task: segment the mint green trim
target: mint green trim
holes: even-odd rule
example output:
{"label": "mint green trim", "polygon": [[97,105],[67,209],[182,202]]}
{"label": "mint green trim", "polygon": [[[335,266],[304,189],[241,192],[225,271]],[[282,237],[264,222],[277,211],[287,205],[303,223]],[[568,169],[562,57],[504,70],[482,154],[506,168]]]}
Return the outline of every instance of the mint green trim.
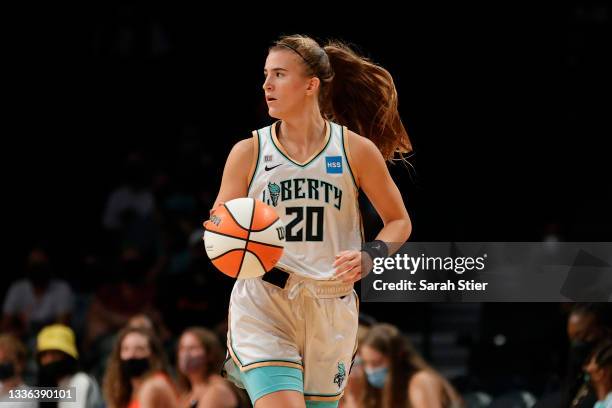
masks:
{"label": "mint green trim", "polygon": [[271,393],[280,391],[291,390],[303,393],[304,384],[302,371],[295,368],[271,366],[259,367],[249,371],[240,373],[240,379],[246,388],[253,406],[259,398]]}
{"label": "mint green trim", "polygon": [[347,165],[347,167],[353,181],[354,185],[356,189],[360,189],[359,188],[357,184],[351,167],[346,153],[344,131],[344,127],[341,126],[341,130],[340,135],[341,133],[341,138],[343,154],[344,159]]}
{"label": "mint green trim", "polygon": [[252,185],[258,170],[260,160],[261,150],[261,140],[260,142],[261,137],[258,129],[257,132],[258,151],[256,167],[253,174],[247,190],[247,196],[248,196],[250,192],[251,186]]}
{"label": "mint green trim", "polygon": [[300,164],[296,162],[284,154],[279,148],[276,144],[272,135],[272,126],[276,126],[274,124],[269,127],[269,135],[271,143],[280,154],[291,163],[299,167],[304,168],[311,164],[313,162],[322,154],[326,151],[328,147],[333,136],[331,126],[332,128],[332,122],[326,121],[328,123],[330,135],[328,140],[326,144],[318,154],[306,163]]}

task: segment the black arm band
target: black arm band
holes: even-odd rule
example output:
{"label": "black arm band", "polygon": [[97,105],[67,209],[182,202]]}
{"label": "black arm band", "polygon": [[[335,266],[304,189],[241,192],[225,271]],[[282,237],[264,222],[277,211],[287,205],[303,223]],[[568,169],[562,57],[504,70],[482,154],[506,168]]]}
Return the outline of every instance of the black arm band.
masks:
{"label": "black arm band", "polygon": [[388,256],[388,246],[384,241],[380,240],[374,240],[376,241],[369,242],[364,244],[362,250],[370,255],[373,261],[376,258],[384,258]]}

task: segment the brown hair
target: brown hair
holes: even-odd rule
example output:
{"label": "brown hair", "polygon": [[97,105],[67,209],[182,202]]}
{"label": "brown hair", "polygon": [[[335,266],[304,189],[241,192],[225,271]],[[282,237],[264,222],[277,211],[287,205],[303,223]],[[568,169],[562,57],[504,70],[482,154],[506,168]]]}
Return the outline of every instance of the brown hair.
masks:
{"label": "brown hair", "polygon": [[300,35],[282,36],[269,50],[290,49],[299,55],[306,68],[306,76],[316,76],[321,82],[319,96],[319,104],[323,117],[346,126],[375,143],[386,160],[393,160],[395,153],[411,153],[412,146],[406,130],[399,115],[397,93],[392,77],[388,71],[364,57],[359,55],[343,42],[331,39],[323,48],[311,37]]}
{"label": "brown hair", "polygon": [[26,349],[22,342],[18,338],[13,335],[9,334],[2,334],[0,337],[0,349],[4,350],[7,355],[8,355],[10,360],[15,363],[15,375],[20,376],[24,369],[26,361],[27,354]]}
{"label": "brown hair", "polygon": [[[204,349],[206,354],[206,363],[202,369],[203,378],[206,378],[212,374],[220,372],[223,362],[224,357],[223,353],[223,349],[219,340],[215,333],[207,329],[200,327],[192,327],[185,329],[181,336],[187,333],[193,334],[198,340],[201,345]],[[177,365],[177,377],[180,388],[187,391],[191,390],[192,385],[190,383],[188,378],[178,368],[178,363]]]}
{"label": "brown hair", "polygon": [[126,336],[132,333],[139,333],[147,338],[151,354],[149,358],[150,364],[150,368],[145,377],[161,372],[168,374],[168,367],[167,360],[160,341],[151,330],[143,328],[131,327],[127,327],[119,332],[112,351],[109,357],[103,381],[103,389],[106,400],[111,408],[117,408],[126,407],[130,401],[132,390],[132,385],[130,379],[126,378],[121,369],[121,345]]}
{"label": "brown hair", "polygon": [[362,347],[366,345],[385,355],[390,360],[388,379],[383,390],[376,389],[366,382],[366,389],[363,395],[362,405],[367,408],[382,407],[408,407],[407,394],[407,385],[414,374],[422,370],[431,369],[418,354],[407,339],[395,326],[388,324],[376,324],[370,328],[363,341]]}
{"label": "brown hair", "polygon": [[363,340],[363,344],[373,348],[386,356],[390,362],[388,378],[382,390],[374,388],[366,380],[366,390],[362,397],[363,406],[369,408],[387,408],[412,407],[408,398],[408,385],[415,374],[424,371],[428,372],[438,378],[441,383],[443,390],[442,400],[444,407],[453,406],[463,407],[464,403],[458,393],[448,381],[427,364],[414,348],[408,338],[401,333],[395,326],[388,324],[375,324],[369,331]]}

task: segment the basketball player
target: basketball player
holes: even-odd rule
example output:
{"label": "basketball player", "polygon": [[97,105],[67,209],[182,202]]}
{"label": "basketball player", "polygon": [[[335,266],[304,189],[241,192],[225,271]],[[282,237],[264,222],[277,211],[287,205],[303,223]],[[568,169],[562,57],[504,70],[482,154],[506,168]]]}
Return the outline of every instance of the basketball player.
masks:
{"label": "basketball player", "polygon": [[[362,278],[362,258],[370,266],[372,256],[386,256],[389,251],[387,243],[406,242],[411,231],[411,222],[401,196],[386,167],[385,159],[392,159],[396,151],[407,152],[412,148],[397,111],[397,95],[390,73],[359,56],[342,43],[334,42],[322,47],[308,36],[284,36],[270,48],[265,64],[263,88],[271,117],[278,119],[273,125],[254,131],[252,137],[238,142],[227,158],[219,192],[212,210],[226,201],[241,197],[259,199],[274,207],[285,224],[286,246],[277,267],[259,278],[236,281],[231,295],[229,315],[227,376],[247,390],[256,408],[277,407],[338,407],[354,356],[358,323],[358,300],[352,284]],[[357,197],[360,188],[367,196],[385,224],[374,241],[362,248],[362,229]]]}

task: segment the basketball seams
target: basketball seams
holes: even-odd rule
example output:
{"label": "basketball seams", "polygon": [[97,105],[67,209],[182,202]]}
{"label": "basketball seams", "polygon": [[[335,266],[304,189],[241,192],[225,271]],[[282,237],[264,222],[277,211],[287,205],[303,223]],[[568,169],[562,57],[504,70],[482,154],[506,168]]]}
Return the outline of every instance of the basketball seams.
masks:
{"label": "basketball seams", "polygon": [[280,217],[278,217],[264,227],[260,229],[250,229],[251,232],[261,232],[265,230],[270,227],[280,219]]}
{"label": "basketball seams", "polygon": [[[265,246],[275,248],[284,248],[284,246],[271,244],[263,242],[261,242],[253,240],[249,240],[249,242],[254,243],[256,244]],[[248,243],[247,244],[248,246]]]}
{"label": "basketball seams", "polygon": [[[244,250],[246,256],[246,252],[248,252],[250,253],[256,258],[260,265],[262,269],[262,270],[266,271],[266,269],[263,263],[263,262],[258,255],[254,252],[250,250],[245,248]],[[251,242],[253,242],[252,240]]]}
{"label": "basketball seams", "polygon": [[[217,243],[205,247],[210,259],[221,272],[237,279],[242,279],[261,275],[267,271],[269,266],[273,266],[273,260],[278,258],[282,253],[284,246],[280,238],[276,239],[274,228],[281,220],[278,215],[270,211],[264,203],[260,206],[258,201],[250,196],[239,199],[243,202],[231,202],[222,204],[224,210],[230,217],[224,215],[225,223],[218,225],[219,230],[210,226],[204,228],[207,237]],[[238,220],[242,220],[242,225]],[[258,214],[258,218],[254,218]]]}
{"label": "basketball seams", "polygon": [[[247,231],[247,235],[248,234],[248,230],[241,225],[238,221],[233,215],[230,209],[224,203],[223,206],[226,210],[227,212],[238,227],[245,231]],[[248,235],[246,236],[248,237]],[[252,223],[252,220],[251,221]]]}
{"label": "basketball seams", "polygon": [[[253,224],[256,203],[254,199],[250,198],[252,202],[252,209],[250,221],[249,228],[247,231],[247,235],[246,242],[244,250],[239,267],[238,268],[238,274],[236,275],[237,279],[240,275],[244,261],[244,260],[246,253],[250,235],[251,233],[251,228]],[[265,268],[263,268],[264,270],[265,272]]]}
{"label": "basketball seams", "polygon": [[[220,232],[208,230],[205,230],[208,232],[212,234],[217,234],[226,237],[231,238],[242,241],[246,241],[255,243],[266,246],[280,248],[284,248],[284,246],[280,245],[276,245],[264,242],[262,242],[255,240],[249,240],[244,238],[238,237],[232,235],[226,234]],[[261,232],[259,231],[253,231],[256,232]]]}
{"label": "basketball seams", "polygon": [[233,248],[213,258],[210,258],[211,262],[212,261],[216,260],[234,251],[244,251],[247,249],[239,248]]}

